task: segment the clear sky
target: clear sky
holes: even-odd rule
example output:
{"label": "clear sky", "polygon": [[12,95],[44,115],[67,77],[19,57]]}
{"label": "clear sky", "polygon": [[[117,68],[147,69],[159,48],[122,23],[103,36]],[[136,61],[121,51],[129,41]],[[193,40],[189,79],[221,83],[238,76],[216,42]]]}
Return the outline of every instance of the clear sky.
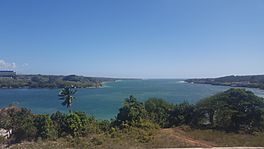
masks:
{"label": "clear sky", "polygon": [[90,76],[119,77],[160,78],[215,77],[229,75],[264,74],[264,0],[0,0],[0,69],[15,69],[18,73],[29,74],[74,74]]}

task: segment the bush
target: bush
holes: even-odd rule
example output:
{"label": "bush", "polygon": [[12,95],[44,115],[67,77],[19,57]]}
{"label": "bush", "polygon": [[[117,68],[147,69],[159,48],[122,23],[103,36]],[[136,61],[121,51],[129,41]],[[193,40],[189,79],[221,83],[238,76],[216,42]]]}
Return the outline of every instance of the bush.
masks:
{"label": "bush", "polygon": [[128,97],[130,98],[125,99],[125,101],[122,108],[119,109],[119,114],[118,112],[117,117],[115,121],[114,120],[114,125],[118,127],[119,127],[124,124],[126,124],[130,125],[135,124],[141,120],[142,119],[147,119],[147,111],[146,111],[144,106],[143,103],[139,102],[132,96]]}
{"label": "bush", "polygon": [[169,113],[168,122],[169,120],[168,125],[169,127],[173,127],[181,125],[190,125],[193,119],[194,113],[194,109],[196,108],[192,105],[186,102],[185,102],[181,104],[179,104],[174,106],[173,111],[172,109]]}
{"label": "bush", "polygon": [[13,141],[18,142],[22,142],[20,141],[26,140],[30,141],[35,139],[37,135],[37,129],[34,125],[34,116],[31,112],[30,110],[23,108],[19,111],[17,111],[11,114],[12,119],[11,124],[12,124],[12,128],[13,132],[11,136]]}
{"label": "bush", "polygon": [[98,122],[99,130],[103,132],[109,132],[111,128],[111,122],[108,120],[102,120],[104,121],[100,121]]}
{"label": "bush", "polygon": [[66,129],[67,134],[69,134],[74,137],[76,137],[80,136],[82,128],[83,128],[81,120],[79,116],[80,115],[78,115],[75,113],[71,113],[67,115],[65,119],[65,123]]}
{"label": "bush", "polygon": [[48,116],[50,115],[36,115],[35,118],[34,122],[37,129],[37,137],[41,137],[43,139],[47,139],[51,138],[53,139],[57,138],[57,133],[55,129],[52,121],[50,117]]}
{"label": "bush", "polygon": [[137,122],[133,122],[131,126],[142,129],[147,130],[155,129],[159,128],[159,125],[155,123],[154,124],[151,120],[145,119],[141,119],[141,120]]}
{"label": "bush", "polygon": [[98,129],[97,123],[96,119],[92,116],[87,115],[85,112],[74,112],[75,114],[79,116],[81,124],[80,133],[82,135],[86,135],[92,133],[96,133]]}
{"label": "bush", "polygon": [[169,116],[169,112],[173,109],[173,105],[169,103],[162,99],[151,98],[144,102],[146,111],[148,112],[148,117],[155,123],[159,124],[161,128],[162,127],[168,127],[169,123],[168,120]]}
{"label": "bush", "polygon": [[66,131],[67,131],[65,120],[66,118],[66,114],[62,113],[58,111],[57,112],[52,114],[51,117],[51,119],[53,122],[54,127],[57,132],[58,137],[61,137],[66,135]]}
{"label": "bush", "polygon": [[263,117],[264,113],[264,99],[255,95],[252,91],[247,91],[244,89],[230,89],[226,91],[210,97],[200,101],[197,105],[198,112],[207,119],[208,124],[210,127],[227,131],[235,131],[233,132],[243,131],[249,133],[251,133],[255,131],[259,131],[263,130],[264,124],[263,126],[264,121]]}
{"label": "bush", "polygon": [[64,114],[60,112],[56,112],[51,115],[51,119],[53,122],[56,129],[58,133],[58,136],[61,137],[68,135],[70,135],[74,137],[81,136],[85,136],[91,133],[95,133],[98,131],[98,127],[99,127],[96,120],[93,116],[90,116],[83,112],[72,112],[68,114]]}

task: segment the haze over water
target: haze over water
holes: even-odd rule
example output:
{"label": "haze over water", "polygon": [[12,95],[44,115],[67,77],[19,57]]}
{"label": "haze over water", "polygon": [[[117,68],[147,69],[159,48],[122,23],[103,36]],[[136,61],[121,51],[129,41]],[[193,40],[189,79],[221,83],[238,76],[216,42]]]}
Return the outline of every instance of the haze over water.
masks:
{"label": "haze over water", "polygon": [[[216,93],[222,91],[229,89],[231,87],[223,86],[216,86],[204,84],[197,84],[183,83],[182,80],[176,79],[165,79],[161,80],[127,80],[112,82],[105,83],[103,88],[78,89],[78,91],[76,94],[77,99],[74,101],[72,106],[73,110],[83,111],[90,114],[94,116],[98,119],[108,119],[113,118],[117,114],[118,110],[122,105],[124,99],[133,94],[138,100],[142,101],[146,100],[151,97],[163,98],[169,102],[174,103],[180,103],[184,101],[187,101],[191,103],[195,103],[201,99],[207,97]],[[61,105],[61,101],[58,100],[58,96],[59,89],[0,89],[0,108],[5,107],[12,103],[22,107],[30,108],[35,113],[50,113],[58,111],[62,111],[67,112],[67,109]],[[264,91],[256,89],[249,89],[259,96],[264,97]]]}

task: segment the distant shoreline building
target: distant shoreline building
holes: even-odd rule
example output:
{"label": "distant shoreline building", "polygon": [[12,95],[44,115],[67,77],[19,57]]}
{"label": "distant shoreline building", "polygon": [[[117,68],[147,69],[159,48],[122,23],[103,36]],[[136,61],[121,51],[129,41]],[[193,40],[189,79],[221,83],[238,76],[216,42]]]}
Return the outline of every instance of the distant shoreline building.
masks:
{"label": "distant shoreline building", "polygon": [[16,72],[14,71],[8,71],[2,70],[4,71],[0,71],[0,77],[16,77]]}

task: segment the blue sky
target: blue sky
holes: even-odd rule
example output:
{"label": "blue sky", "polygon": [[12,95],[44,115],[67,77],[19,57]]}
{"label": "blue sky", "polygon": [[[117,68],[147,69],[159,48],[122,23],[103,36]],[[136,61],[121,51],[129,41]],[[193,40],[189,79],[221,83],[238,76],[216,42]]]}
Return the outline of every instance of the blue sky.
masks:
{"label": "blue sky", "polygon": [[22,0],[0,0],[0,69],[15,69],[18,73],[29,74],[74,74],[90,76],[121,77],[154,78],[179,78],[202,77],[215,77],[229,75],[264,74],[264,0],[258,0],[75,0]]}

